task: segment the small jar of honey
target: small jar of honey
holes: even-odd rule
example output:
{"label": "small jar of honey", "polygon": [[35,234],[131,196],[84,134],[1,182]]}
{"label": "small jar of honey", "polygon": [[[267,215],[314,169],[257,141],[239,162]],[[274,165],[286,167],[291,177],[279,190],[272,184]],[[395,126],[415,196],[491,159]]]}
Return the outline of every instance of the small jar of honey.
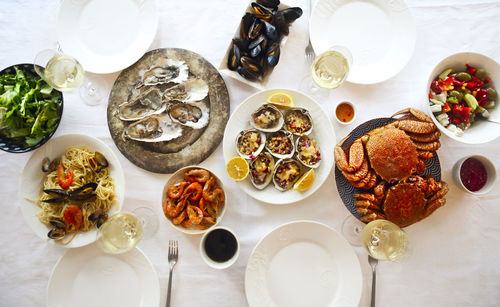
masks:
{"label": "small jar of honey", "polygon": [[354,121],[355,117],[356,114],[354,105],[352,103],[345,101],[339,103],[336,107],[335,112],[335,117],[340,124],[348,124]]}

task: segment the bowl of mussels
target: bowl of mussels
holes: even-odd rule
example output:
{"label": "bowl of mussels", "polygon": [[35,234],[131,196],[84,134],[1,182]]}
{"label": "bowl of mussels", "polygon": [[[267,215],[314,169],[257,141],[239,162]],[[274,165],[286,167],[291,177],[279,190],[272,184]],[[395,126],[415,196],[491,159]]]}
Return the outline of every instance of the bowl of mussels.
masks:
{"label": "bowl of mussels", "polygon": [[264,89],[270,74],[279,62],[280,54],[290,30],[291,24],[302,15],[302,9],[298,7],[290,7],[282,3],[278,0],[258,0],[251,2],[242,18],[219,69],[223,73],[227,75],[259,89]]}

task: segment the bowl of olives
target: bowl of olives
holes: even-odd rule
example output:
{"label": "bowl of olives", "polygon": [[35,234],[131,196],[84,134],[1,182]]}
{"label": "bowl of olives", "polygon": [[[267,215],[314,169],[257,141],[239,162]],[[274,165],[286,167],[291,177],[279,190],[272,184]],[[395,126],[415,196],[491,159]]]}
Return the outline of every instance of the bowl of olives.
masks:
{"label": "bowl of olives", "polygon": [[440,61],[435,67],[429,77],[425,93],[428,111],[432,119],[442,133],[453,139],[463,143],[472,144],[479,144],[491,141],[500,136],[500,115],[497,88],[500,84],[500,65],[494,60],[484,55],[470,52],[464,52],[451,55]]}

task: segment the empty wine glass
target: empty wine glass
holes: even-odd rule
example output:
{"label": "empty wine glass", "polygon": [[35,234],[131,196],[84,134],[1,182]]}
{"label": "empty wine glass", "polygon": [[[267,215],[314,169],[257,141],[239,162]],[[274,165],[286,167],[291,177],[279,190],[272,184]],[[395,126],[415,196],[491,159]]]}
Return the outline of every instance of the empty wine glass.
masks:
{"label": "empty wine glass", "polygon": [[96,84],[96,82],[86,77],[84,70],[81,64],[74,58],[61,52],[61,50],[46,49],[39,52],[34,59],[34,68],[38,75],[46,81],[51,86],[57,90],[62,91],[72,91],[79,88],[80,96],[85,103],[89,105],[96,105],[100,103],[105,96],[104,89]]}
{"label": "empty wine glass", "polygon": [[352,215],[351,214],[345,218],[342,224],[342,228],[341,228],[343,236],[347,239],[350,244],[354,246],[361,246],[362,244],[361,238],[361,234],[365,225],[366,224],[362,222]]}

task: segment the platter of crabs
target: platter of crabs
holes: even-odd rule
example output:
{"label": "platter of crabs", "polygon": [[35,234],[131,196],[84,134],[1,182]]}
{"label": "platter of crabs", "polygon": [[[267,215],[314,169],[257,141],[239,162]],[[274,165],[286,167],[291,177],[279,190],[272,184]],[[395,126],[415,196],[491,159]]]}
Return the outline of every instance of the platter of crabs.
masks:
{"label": "platter of crabs", "polygon": [[446,203],[445,196],[448,191],[448,185],[441,180],[441,172],[439,159],[436,152],[440,146],[440,132],[433,122],[431,118],[420,110],[409,108],[398,112],[389,118],[377,118],[366,122],[357,127],[346,137],[337,144],[334,151],[335,161],[335,178],[338,191],[343,202],[350,212],[361,221],[367,223],[376,219],[386,219],[393,222],[402,228],[417,222],[428,216]]}
{"label": "platter of crabs", "polygon": [[109,129],[114,142],[125,157],[138,166],[149,171],[159,173],[172,173],[185,166],[198,164],[208,157],[222,140],[225,127],[229,117],[230,108],[227,88],[217,69],[201,56],[188,50],[169,48],[149,51],[135,64],[121,72],[114,84],[110,94],[107,113]]}

